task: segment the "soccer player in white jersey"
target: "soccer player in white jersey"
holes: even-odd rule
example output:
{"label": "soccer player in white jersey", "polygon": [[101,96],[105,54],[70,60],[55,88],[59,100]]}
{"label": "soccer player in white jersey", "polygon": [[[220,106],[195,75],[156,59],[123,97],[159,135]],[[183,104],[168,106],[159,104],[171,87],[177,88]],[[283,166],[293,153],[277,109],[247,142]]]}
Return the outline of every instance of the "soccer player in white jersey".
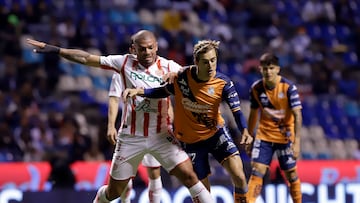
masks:
{"label": "soccer player in white jersey", "polygon": [[[142,161],[142,165],[146,167],[149,176],[148,191],[149,203],[160,203],[161,199],[162,187],[162,183],[160,174],[160,168],[161,164],[152,156],[147,153]],[[121,97],[123,84],[122,85],[121,75],[117,73],[113,73],[109,91],[108,126],[108,133],[112,134],[116,132],[116,119],[118,114],[119,108],[119,101]],[[130,179],[127,187],[121,195],[121,203],[130,203],[131,201],[130,196],[133,183],[132,184],[132,179]],[[136,126],[141,128],[143,126]]]}
{"label": "soccer player in white jersey", "polygon": [[[169,121],[167,109],[170,102],[170,98],[160,99],[149,99],[140,97],[136,97],[124,105],[119,133],[108,133],[107,138],[116,144],[110,171],[110,176],[108,184],[100,187],[94,200],[94,203],[107,203],[119,197],[126,187],[129,180],[135,176],[138,166],[144,155],[148,153],[154,156],[160,163],[164,169],[179,179],[181,183],[189,189],[193,202],[208,203],[215,202],[209,192],[197,177],[193,169],[191,161],[186,153],[182,150],[177,141],[169,131],[168,127]],[[162,81],[161,77],[168,72],[175,71],[181,68],[178,64],[157,55],[158,47],[156,37],[152,32],[145,30],[141,30],[134,35],[134,42],[133,47],[135,54],[101,56],[92,54],[82,50],[76,49],[68,49],[55,46],[31,39],[27,39],[27,43],[35,47],[34,51],[40,53],[55,53],[71,61],[98,68],[114,70],[120,74],[124,86],[122,89],[129,87],[147,88],[156,86],[159,86]]]}

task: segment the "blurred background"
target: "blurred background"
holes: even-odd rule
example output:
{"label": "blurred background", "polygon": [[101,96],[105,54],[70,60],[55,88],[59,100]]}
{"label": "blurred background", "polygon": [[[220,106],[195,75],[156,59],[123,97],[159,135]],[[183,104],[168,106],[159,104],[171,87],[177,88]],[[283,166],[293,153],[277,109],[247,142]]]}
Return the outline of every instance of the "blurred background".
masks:
{"label": "blurred background", "polygon": [[[128,50],[131,35],[140,29],[149,29],[157,35],[159,46],[159,55],[172,59],[182,65],[192,64],[192,47],[200,39],[221,40],[218,70],[230,76],[234,82],[242,100],[243,110],[247,116],[249,109],[249,89],[251,84],[260,77],[257,66],[259,56],[266,51],[272,51],[280,57],[281,74],[296,83],[302,98],[304,125],[302,135],[300,166],[300,178],[313,184],[360,183],[360,173],[356,172],[360,158],[360,59],[360,0],[146,0],[0,0],[0,171],[10,175],[0,178],[1,189],[14,188],[23,191],[49,191],[55,188],[74,188],[81,191],[93,191],[86,194],[89,201],[99,185],[107,180],[105,171],[99,184],[80,184],[80,180],[93,181],[94,176],[99,174],[103,165],[107,171],[114,147],[106,141],[108,89],[113,72],[93,69],[66,61],[57,56],[34,54],[31,47],[24,42],[27,37],[69,48],[78,48],[101,55],[125,54]],[[211,183],[230,187],[228,175],[215,162]],[[164,186],[170,191],[179,187],[177,181],[163,173]],[[271,184],[283,183],[275,165],[268,179]],[[146,186],[146,172],[134,183],[140,188]],[[88,163],[95,170],[86,177],[80,177],[83,170],[89,169]],[[38,188],[33,185],[35,170],[38,174]],[[24,180],[13,174],[17,170],[22,171]],[[319,197],[308,193],[309,202]],[[324,174],[324,169],[335,169],[334,173]],[[356,199],[346,194],[346,203]],[[245,167],[249,164],[248,157],[243,156]],[[223,115],[232,122],[225,110]],[[25,198],[24,202],[34,202]]]}

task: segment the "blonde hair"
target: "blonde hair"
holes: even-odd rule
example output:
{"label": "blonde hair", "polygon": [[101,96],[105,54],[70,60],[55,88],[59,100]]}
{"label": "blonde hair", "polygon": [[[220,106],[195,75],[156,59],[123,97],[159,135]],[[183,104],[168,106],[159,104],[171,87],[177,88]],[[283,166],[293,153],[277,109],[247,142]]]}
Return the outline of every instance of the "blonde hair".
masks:
{"label": "blonde hair", "polygon": [[194,45],[193,56],[196,61],[200,60],[199,59],[199,55],[207,52],[212,49],[215,49],[216,53],[217,53],[219,47],[220,41],[210,40],[200,40],[202,41],[198,41],[198,43]]}

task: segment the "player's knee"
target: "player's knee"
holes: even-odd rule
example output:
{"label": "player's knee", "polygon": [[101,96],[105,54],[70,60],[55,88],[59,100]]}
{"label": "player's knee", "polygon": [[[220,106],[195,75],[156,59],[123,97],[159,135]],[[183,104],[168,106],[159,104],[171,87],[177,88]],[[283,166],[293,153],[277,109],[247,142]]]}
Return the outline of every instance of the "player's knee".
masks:
{"label": "player's knee", "polygon": [[198,182],[199,180],[197,176],[193,170],[192,171],[192,167],[176,167],[172,172],[172,174],[176,176],[186,187],[190,187]]}
{"label": "player's knee", "polygon": [[257,168],[254,167],[251,172],[252,177],[253,176],[256,176],[262,178],[265,176],[265,173]]}
{"label": "player's knee", "polygon": [[264,164],[258,163],[252,163],[252,168],[251,175],[256,176],[263,178],[265,175],[268,168],[268,166]]}
{"label": "player's knee", "polygon": [[290,183],[294,182],[299,179],[298,178],[298,177],[297,173],[296,168],[292,168],[292,169],[285,171],[285,174],[287,178]]}
{"label": "player's knee", "polygon": [[115,199],[121,196],[121,195],[126,189],[128,185],[128,180],[118,181],[115,180],[111,178],[110,180],[110,184],[108,185],[107,192],[107,197],[110,201]]}

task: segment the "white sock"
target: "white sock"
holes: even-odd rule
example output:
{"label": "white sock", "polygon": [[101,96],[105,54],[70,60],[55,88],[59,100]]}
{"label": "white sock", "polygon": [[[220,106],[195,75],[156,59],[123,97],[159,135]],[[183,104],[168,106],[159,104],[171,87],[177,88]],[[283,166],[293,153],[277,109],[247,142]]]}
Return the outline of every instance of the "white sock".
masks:
{"label": "white sock", "polygon": [[191,187],[189,189],[190,194],[194,203],[215,203],[215,202],[210,193],[203,184],[200,181]]}
{"label": "white sock", "polygon": [[149,193],[149,202],[152,203],[160,203],[161,199],[162,187],[163,189],[162,184],[161,177],[160,177],[156,179],[149,179],[149,183],[148,187]]}
{"label": "white sock", "polygon": [[124,191],[121,195],[121,203],[130,203],[131,201],[130,197],[131,191],[133,187],[133,184],[132,179],[130,179],[127,185],[127,186]]}
{"label": "white sock", "polygon": [[106,191],[105,193],[107,186],[108,185],[104,185],[100,187],[97,192],[95,199],[94,198],[93,203],[108,203],[111,201],[107,200],[106,195]]}

